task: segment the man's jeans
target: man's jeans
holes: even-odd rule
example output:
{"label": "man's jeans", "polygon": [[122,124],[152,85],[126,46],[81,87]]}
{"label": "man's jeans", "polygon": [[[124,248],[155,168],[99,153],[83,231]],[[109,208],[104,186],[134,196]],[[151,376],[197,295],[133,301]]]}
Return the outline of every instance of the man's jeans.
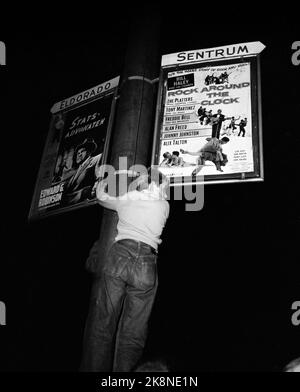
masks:
{"label": "man's jeans", "polygon": [[83,357],[80,371],[106,371],[123,372],[132,371],[142,355],[147,335],[147,326],[154,301],[158,283],[156,262],[158,257],[152,247],[142,242],[126,239],[114,243],[111,248],[101,276],[94,288],[91,306],[86,324],[83,348]]}

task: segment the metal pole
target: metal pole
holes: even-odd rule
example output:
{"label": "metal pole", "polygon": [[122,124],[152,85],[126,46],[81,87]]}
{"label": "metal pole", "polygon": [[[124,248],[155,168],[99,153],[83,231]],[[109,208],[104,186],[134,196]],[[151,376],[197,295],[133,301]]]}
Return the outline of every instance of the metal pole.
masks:
{"label": "metal pole", "polygon": [[[153,80],[159,76],[159,53],[158,49],[160,21],[159,13],[154,10],[136,14],[132,21],[124,67],[120,87],[120,93],[117,108],[110,163],[115,169],[119,169],[119,157],[127,157],[128,168],[135,164],[150,165],[154,120],[154,112],[157,89]],[[95,263],[92,267],[95,277],[92,289],[89,314],[86,325],[83,349],[83,358],[80,370],[87,371],[97,371],[93,354],[89,348],[91,341],[91,335],[95,321],[93,317],[93,312],[95,307],[101,272],[107,257],[107,253],[113,242],[116,235],[117,213],[110,210],[104,210],[100,230],[100,236],[97,246],[98,256]]]}

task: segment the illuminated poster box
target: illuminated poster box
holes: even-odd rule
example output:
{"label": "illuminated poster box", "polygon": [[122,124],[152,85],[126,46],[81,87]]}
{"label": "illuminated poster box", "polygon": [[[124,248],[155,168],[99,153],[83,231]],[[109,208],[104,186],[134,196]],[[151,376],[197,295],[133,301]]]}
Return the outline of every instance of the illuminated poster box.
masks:
{"label": "illuminated poster box", "polygon": [[152,157],[152,165],[158,165],[160,171],[170,178],[171,185],[249,181],[263,181],[262,125],[261,112],[260,75],[259,54],[265,47],[259,42],[253,42],[222,47],[177,53],[162,56],[162,58]]}
{"label": "illuminated poster box", "polygon": [[115,103],[114,99],[119,81],[119,76],[57,103],[51,109],[52,116],[49,130],[36,183],[29,216],[30,220],[64,212],[88,206],[96,203],[95,186],[100,166],[106,163],[108,148],[110,137]]}

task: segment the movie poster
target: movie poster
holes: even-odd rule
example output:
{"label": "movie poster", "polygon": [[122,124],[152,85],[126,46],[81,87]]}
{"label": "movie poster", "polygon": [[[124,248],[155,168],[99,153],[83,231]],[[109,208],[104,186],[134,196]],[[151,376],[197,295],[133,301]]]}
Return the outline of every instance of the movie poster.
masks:
{"label": "movie poster", "polygon": [[211,175],[218,176],[226,174],[253,172],[254,168],[253,153],[250,62],[240,62],[235,64],[216,66],[202,66],[198,68],[172,71],[168,73],[160,141],[159,166],[161,171],[169,177],[184,176]]}
{"label": "movie poster", "polygon": [[105,162],[109,139],[109,130],[114,93],[116,85],[115,78],[112,83],[108,82],[56,104],[52,109],[52,120],[33,199],[29,218],[39,217],[89,205],[96,202],[95,187],[99,172],[99,167]]}

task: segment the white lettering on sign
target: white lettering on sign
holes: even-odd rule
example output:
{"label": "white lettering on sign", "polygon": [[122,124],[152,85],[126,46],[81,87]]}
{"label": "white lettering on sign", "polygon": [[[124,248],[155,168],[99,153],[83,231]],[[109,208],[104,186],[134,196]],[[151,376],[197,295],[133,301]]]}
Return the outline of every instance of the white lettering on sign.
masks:
{"label": "white lettering on sign", "polygon": [[0,325],[6,325],[6,307],[4,302],[0,301]]}
{"label": "white lettering on sign", "polygon": [[292,56],[291,60],[293,65],[298,66],[300,63],[300,41],[294,41],[292,45],[292,50],[296,50],[295,51]]}
{"label": "white lettering on sign", "polygon": [[6,49],[5,44],[4,42],[0,41],[0,65],[6,65]]}
{"label": "white lettering on sign", "polygon": [[119,82],[119,77],[115,78],[94,87],[88,90],[82,92],[66,99],[54,104],[51,110],[52,114],[53,113],[67,109],[75,105],[80,104],[101,94],[106,93],[111,90],[117,87]]}
{"label": "white lettering on sign", "polygon": [[294,310],[296,310],[292,315],[291,321],[294,326],[299,326],[300,324],[300,301],[295,301],[294,303],[293,301],[292,308]]}
{"label": "white lettering on sign", "polygon": [[164,66],[175,64],[183,64],[193,62],[198,62],[212,60],[221,59],[244,56],[255,55],[259,54],[265,47],[261,42],[249,42],[251,43],[246,43],[230,45],[226,46],[213,48],[179,52],[162,56],[162,61],[161,65]]}

